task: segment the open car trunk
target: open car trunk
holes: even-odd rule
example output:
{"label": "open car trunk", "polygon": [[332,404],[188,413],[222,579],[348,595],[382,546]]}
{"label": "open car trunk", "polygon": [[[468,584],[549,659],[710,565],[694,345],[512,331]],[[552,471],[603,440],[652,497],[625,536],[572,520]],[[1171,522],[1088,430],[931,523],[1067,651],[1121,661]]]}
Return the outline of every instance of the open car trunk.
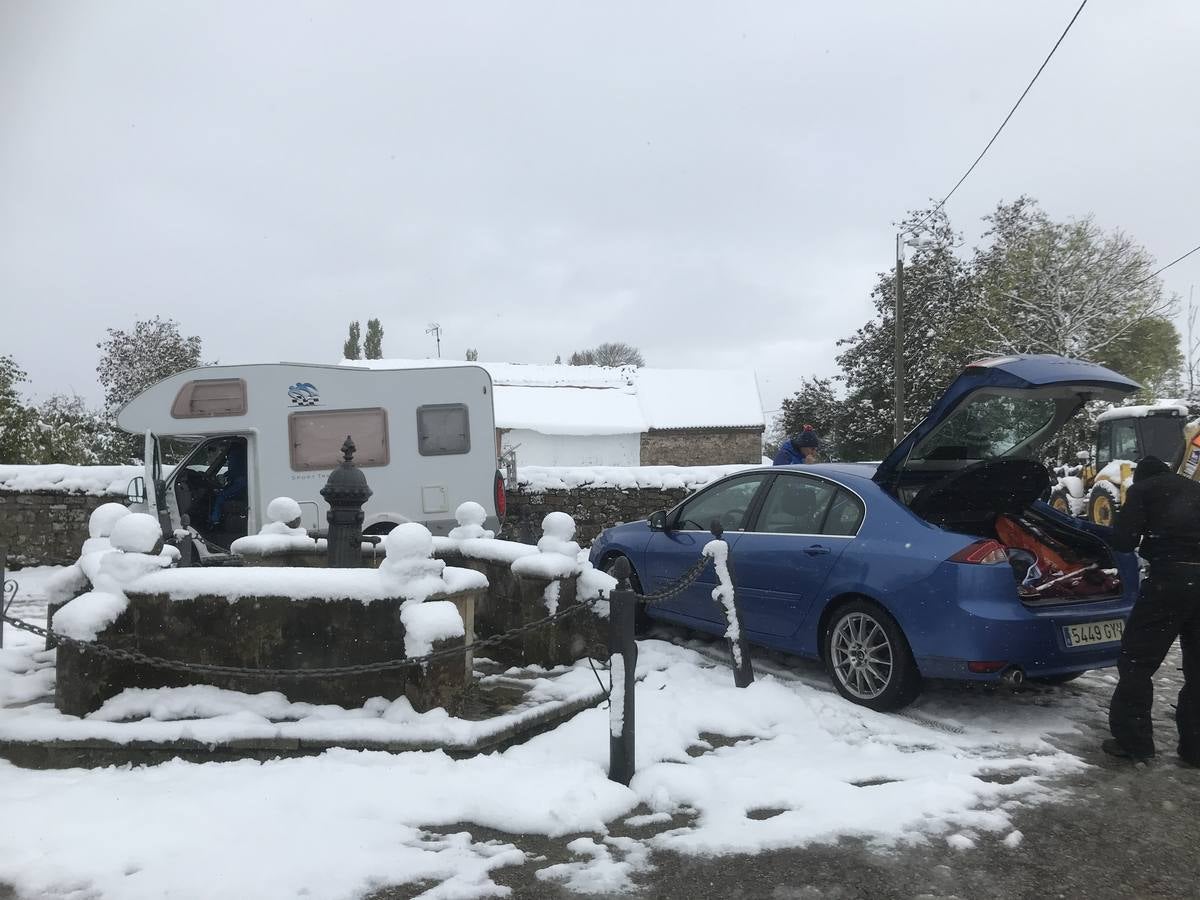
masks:
{"label": "open car trunk", "polygon": [[1049,471],[1037,461],[1021,459],[1002,459],[971,465],[918,492],[909,505],[912,511],[930,523],[950,531],[999,542],[1004,548],[1022,601],[1030,605],[1055,604],[1113,598],[1122,595],[1122,586],[1113,554],[1101,540],[1038,511],[1034,504],[1049,482]]}

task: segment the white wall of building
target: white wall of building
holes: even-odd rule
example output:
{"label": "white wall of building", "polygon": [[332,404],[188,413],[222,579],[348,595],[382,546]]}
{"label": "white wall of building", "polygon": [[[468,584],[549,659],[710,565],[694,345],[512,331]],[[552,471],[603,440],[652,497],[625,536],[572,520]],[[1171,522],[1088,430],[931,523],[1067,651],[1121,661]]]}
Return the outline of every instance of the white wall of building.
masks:
{"label": "white wall of building", "polygon": [[515,446],[518,466],[636,466],[640,464],[640,434],[590,435],[549,435],[526,429],[514,429],[503,434],[501,441],[503,452]]}

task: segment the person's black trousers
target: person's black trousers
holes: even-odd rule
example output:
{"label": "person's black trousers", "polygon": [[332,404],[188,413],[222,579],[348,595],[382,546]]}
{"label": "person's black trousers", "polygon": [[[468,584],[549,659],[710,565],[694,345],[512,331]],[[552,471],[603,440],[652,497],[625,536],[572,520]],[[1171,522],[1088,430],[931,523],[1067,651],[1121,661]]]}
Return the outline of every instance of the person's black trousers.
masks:
{"label": "person's black trousers", "polygon": [[1184,685],[1178,697],[1176,720],[1180,737],[1179,755],[1190,763],[1200,764],[1200,566],[1171,568],[1152,565],[1150,575],[1142,585],[1142,591],[1125,629],[1118,666],[1120,678],[1110,705],[1109,722],[1112,735],[1125,750],[1137,757],[1149,757],[1155,754],[1152,719],[1153,679],[1175,639],[1179,636],[1183,657]]}

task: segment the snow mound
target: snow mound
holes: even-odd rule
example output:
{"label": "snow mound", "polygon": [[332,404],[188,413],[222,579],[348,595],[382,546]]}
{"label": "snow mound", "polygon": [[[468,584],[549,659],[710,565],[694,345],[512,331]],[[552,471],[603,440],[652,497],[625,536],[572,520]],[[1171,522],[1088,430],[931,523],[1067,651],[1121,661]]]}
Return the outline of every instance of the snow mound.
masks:
{"label": "snow mound", "polygon": [[102,504],[91,513],[88,525],[90,538],[108,538],[111,534],[114,527],[119,520],[130,514],[130,509],[119,503],[112,502]]}
{"label": "snow mound", "polygon": [[274,522],[289,525],[293,522],[297,522],[301,517],[301,508],[295,500],[289,497],[277,497],[268,504],[266,512],[267,518]]}
{"label": "snow mound", "polygon": [[455,512],[455,517],[458,525],[450,531],[448,536],[454,540],[487,539],[494,538],[495,533],[482,527],[488,516],[483,506],[474,501],[467,501],[459,505]]}
{"label": "snow mound", "polygon": [[394,560],[431,557],[434,549],[432,534],[426,527],[418,523],[409,522],[398,525],[384,537],[383,544],[390,561]]}
{"label": "snow mound", "polygon": [[127,606],[127,599],[121,594],[102,591],[90,591],[75,598],[57,611],[53,618],[53,627],[54,631],[81,641],[94,641],[99,633],[115,622]]}
{"label": "snow mound", "polygon": [[453,602],[443,600],[417,603],[407,603],[402,607],[400,615],[405,628],[405,654],[409,657],[423,656],[431,652],[434,642],[465,637],[464,621]]}
{"label": "snow mound", "polygon": [[153,516],[143,513],[132,513],[119,519],[111,531],[110,541],[114,549],[136,553],[152,553],[163,537],[160,524]]}

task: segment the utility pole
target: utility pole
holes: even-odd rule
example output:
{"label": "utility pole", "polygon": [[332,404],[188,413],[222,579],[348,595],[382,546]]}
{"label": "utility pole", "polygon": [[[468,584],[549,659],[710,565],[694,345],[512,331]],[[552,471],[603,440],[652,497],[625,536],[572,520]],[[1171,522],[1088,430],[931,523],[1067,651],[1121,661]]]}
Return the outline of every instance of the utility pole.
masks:
{"label": "utility pole", "polygon": [[1197,363],[1196,357],[1198,346],[1194,334],[1197,316],[1197,310],[1194,300],[1194,284],[1189,287],[1189,296],[1187,326],[1187,367],[1189,383],[1189,400],[1195,395],[1195,371]]}
{"label": "utility pole", "polygon": [[431,323],[424,333],[429,334],[433,334],[435,338],[437,350],[437,357],[441,359],[440,348],[440,340],[441,328],[438,323]]}
{"label": "utility pole", "polygon": [[895,395],[894,406],[894,441],[897,445],[904,436],[905,370],[903,353],[904,341],[904,330],[903,231],[896,234],[895,297],[894,334],[895,339],[894,356],[894,391]]}

